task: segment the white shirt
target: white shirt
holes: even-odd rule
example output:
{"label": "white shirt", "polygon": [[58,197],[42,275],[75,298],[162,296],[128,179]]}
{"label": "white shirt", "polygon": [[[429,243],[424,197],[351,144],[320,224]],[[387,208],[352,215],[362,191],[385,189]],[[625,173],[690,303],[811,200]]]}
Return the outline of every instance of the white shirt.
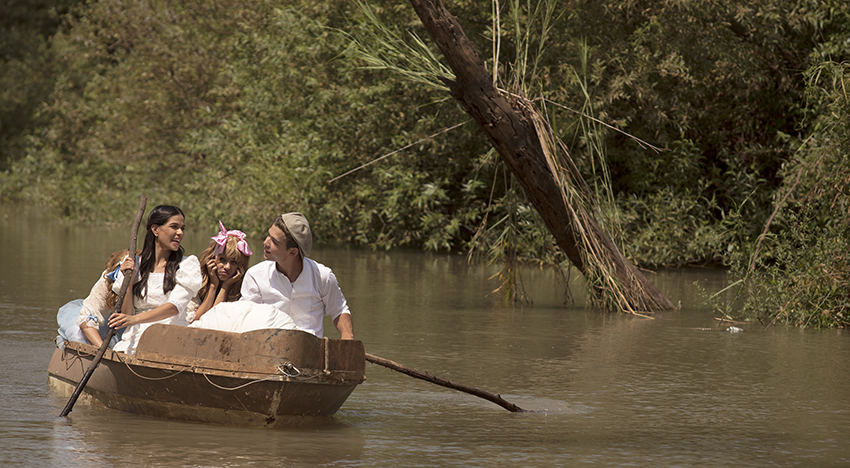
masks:
{"label": "white shirt", "polygon": [[290,282],[287,276],[277,270],[275,262],[268,260],[255,265],[247,271],[241,287],[241,300],[271,305],[282,312],[288,314],[299,329],[310,332],[321,338],[323,334],[323,317],[328,316],[334,320],[342,314],[350,314],[346,301],[338,285],[337,278],[329,268],[308,258],[304,258],[302,271],[294,283]]}

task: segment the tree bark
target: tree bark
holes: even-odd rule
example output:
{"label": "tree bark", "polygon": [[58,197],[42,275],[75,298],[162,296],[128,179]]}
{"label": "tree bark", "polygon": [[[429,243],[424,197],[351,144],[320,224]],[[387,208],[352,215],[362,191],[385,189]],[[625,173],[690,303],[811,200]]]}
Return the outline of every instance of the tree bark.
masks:
{"label": "tree bark", "polygon": [[[550,169],[532,119],[516,99],[501,95],[493,84],[492,79],[470,40],[466,37],[458,21],[445,8],[440,0],[409,0],[428,32],[446,58],[455,75],[455,80],[444,79],[452,95],[467,113],[471,115],[485,132],[507,166],[520,182],[529,200],[535,207],[559,246],[575,266],[584,273],[587,269],[570,222],[572,217],[556,178]],[[636,283],[640,298],[629,305],[633,311],[653,311],[674,309],[672,303],[623,256],[609,237],[599,228],[604,247],[615,261],[614,274],[622,284],[631,285]],[[599,223],[592,222],[597,229]]]}

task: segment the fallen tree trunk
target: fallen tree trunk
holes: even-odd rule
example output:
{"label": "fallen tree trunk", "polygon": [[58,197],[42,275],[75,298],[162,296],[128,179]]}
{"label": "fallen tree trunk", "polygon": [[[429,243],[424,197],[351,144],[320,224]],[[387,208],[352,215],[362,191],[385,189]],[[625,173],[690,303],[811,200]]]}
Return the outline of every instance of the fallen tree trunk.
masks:
{"label": "fallen tree trunk", "polygon": [[[551,140],[551,135],[540,135],[535,127],[534,111],[526,100],[520,97],[502,95],[497,89],[472,43],[465,35],[458,21],[445,9],[440,0],[409,0],[426,29],[446,58],[455,75],[455,79],[443,79],[452,95],[485,132],[509,169],[516,177],[558,244],[573,264],[587,277],[589,271],[601,266],[587,264],[588,259],[603,257],[610,263],[603,268],[626,294],[615,294],[620,309],[629,312],[650,312],[673,309],[672,303],[633,265],[621,254],[614,243],[586,208],[571,206],[565,198],[563,188],[541,141]],[[584,222],[582,232],[576,233],[574,222],[579,219]],[[593,286],[600,290],[607,286],[601,283]],[[588,248],[597,250],[594,255],[588,255]],[[595,245],[588,245],[588,237],[592,237]]]}

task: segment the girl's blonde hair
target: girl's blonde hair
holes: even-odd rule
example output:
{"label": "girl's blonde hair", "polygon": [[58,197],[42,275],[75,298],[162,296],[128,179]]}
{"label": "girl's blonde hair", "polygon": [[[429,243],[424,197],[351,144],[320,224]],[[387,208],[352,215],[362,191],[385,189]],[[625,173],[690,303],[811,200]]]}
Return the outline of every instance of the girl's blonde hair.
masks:
{"label": "girl's blonde hair", "polygon": [[[248,268],[250,256],[244,254],[238,250],[237,245],[239,239],[233,236],[228,236],[225,245],[224,250],[219,256],[223,257],[236,263],[243,276],[238,279],[231,289],[226,301],[230,302],[235,301],[241,297],[241,286],[244,275]],[[201,254],[199,258],[203,280],[201,288],[198,295],[202,303],[205,298],[209,282],[210,273],[206,264],[212,259],[216,257],[215,248],[217,244],[215,240],[212,240],[209,245]]]}

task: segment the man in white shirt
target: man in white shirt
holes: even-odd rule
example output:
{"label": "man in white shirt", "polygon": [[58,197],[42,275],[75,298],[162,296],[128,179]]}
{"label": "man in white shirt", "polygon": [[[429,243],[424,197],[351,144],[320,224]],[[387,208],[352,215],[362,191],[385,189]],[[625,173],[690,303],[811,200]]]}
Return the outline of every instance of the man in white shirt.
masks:
{"label": "man in white shirt", "polygon": [[241,300],[271,305],[290,316],[298,327],[321,338],[323,334],[323,316],[330,316],[342,339],[354,339],[353,323],[349,309],[333,272],[327,267],[308,258],[312,245],[312,234],[306,218],[299,212],[278,215],[271,227],[263,244],[265,261],[253,266],[246,272],[241,289]]}

